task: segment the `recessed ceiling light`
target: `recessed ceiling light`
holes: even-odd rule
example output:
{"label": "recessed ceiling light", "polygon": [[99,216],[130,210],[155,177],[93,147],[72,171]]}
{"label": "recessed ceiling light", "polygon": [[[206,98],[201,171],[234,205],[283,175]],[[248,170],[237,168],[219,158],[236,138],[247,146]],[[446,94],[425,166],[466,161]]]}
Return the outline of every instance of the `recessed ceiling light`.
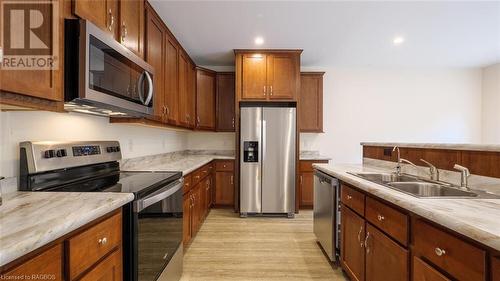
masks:
{"label": "recessed ceiling light", "polygon": [[259,36],[260,37],[256,37],[254,41],[256,45],[262,45],[264,43],[264,39],[263,38]]}
{"label": "recessed ceiling light", "polygon": [[401,44],[405,41],[404,37],[398,36],[399,37],[395,37],[393,40],[394,45],[399,45]]}

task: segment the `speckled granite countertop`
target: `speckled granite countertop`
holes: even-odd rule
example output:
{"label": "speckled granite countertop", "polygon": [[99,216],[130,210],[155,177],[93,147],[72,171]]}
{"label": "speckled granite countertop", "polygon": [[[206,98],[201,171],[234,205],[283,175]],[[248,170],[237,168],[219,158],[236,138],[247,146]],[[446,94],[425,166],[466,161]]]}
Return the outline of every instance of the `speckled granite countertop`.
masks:
{"label": "speckled granite countertop", "polygon": [[219,152],[215,151],[199,152],[187,152],[178,152],[154,155],[130,159],[121,160],[121,170],[136,171],[181,171],[185,175],[216,159],[224,159],[233,160],[236,158],[228,151]]}
{"label": "speckled granite countertop", "polygon": [[326,156],[319,153],[321,152],[318,151],[300,151],[299,158],[299,160],[331,160],[331,157]]}
{"label": "speckled granite countertop", "polygon": [[500,199],[427,199],[417,198],[375,183],[360,178],[349,174],[346,172],[371,172],[376,171],[385,172],[389,171],[375,167],[363,165],[346,165],[312,164],[315,168],[378,197],[410,211],[411,212],[470,238],[484,245],[500,251]]}
{"label": "speckled granite countertop", "polygon": [[500,145],[496,144],[463,144],[441,143],[406,143],[384,142],[361,142],[361,146],[373,146],[392,147],[397,146],[401,147],[416,148],[441,149],[458,150],[481,151],[485,151],[500,152]]}
{"label": "speckled granite countertop", "polygon": [[123,193],[87,192],[83,193],[75,192],[15,192],[3,195],[3,202],[0,208],[0,267],[79,228],[96,219],[119,208],[134,199],[134,195],[130,193]]}

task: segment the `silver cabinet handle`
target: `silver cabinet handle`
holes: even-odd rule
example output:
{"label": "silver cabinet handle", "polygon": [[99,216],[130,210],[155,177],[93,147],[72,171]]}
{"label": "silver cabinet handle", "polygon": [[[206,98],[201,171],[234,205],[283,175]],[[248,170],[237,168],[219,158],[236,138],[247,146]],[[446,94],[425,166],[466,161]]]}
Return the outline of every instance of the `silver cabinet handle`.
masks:
{"label": "silver cabinet handle", "polygon": [[110,8],[108,12],[110,19],[110,24],[108,26],[108,30],[111,31],[112,31],[112,30],[114,23],[114,14],[113,16],[112,11]]}
{"label": "silver cabinet handle", "polygon": [[271,84],[270,89],[270,94],[272,97],[273,93],[273,87]]}
{"label": "silver cabinet handle", "polygon": [[263,93],[265,97],[266,94],[266,87],[264,84],[263,89]]}
{"label": "silver cabinet handle", "polygon": [[435,250],[436,255],[438,256],[442,256],[446,254],[446,251],[445,250],[438,247],[436,247]]}
{"label": "silver cabinet handle", "polygon": [[197,116],[197,120],[198,126],[200,125],[201,121],[200,122],[200,118],[201,117]]}
{"label": "silver cabinet handle", "polygon": [[107,239],[108,238],[104,237],[98,240],[98,244],[103,245],[107,244]]}
{"label": "silver cabinet handle", "polygon": [[348,200],[351,200],[352,198],[352,196],[350,195],[348,195],[346,196]]}
{"label": "silver cabinet handle", "polygon": [[167,105],[165,106],[166,110],[166,114],[168,118],[170,114],[169,106]]}
{"label": "silver cabinet handle", "polygon": [[303,183],[303,177],[301,174],[299,180],[300,178],[300,185],[304,184]]}
{"label": "silver cabinet handle", "polygon": [[121,37],[121,41],[124,42],[127,35],[127,29],[125,21],[123,21],[122,26]]}
{"label": "silver cabinet handle", "polygon": [[231,174],[230,181],[231,186],[232,185],[234,180],[234,176],[232,175]]}
{"label": "silver cabinet handle", "polygon": [[378,214],[377,217],[377,219],[380,221],[382,221],[386,218],[382,215]]}
{"label": "silver cabinet handle", "polygon": [[235,119],[233,116],[232,121],[232,127],[234,130],[235,126]]}
{"label": "silver cabinet handle", "polygon": [[371,252],[370,251],[370,249],[368,245],[368,241],[370,234],[368,231],[364,242],[364,243],[366,250],[367,253]]}
{"label": "silver cabinet handle", "polygon": [[358,238],[358,243],[359,241],[362,248],[363,246],[363,242],[361,240],[361,236],[360,236],[363,229],[363,225],[361,225],[360,230],[359,230],[357,238]]}

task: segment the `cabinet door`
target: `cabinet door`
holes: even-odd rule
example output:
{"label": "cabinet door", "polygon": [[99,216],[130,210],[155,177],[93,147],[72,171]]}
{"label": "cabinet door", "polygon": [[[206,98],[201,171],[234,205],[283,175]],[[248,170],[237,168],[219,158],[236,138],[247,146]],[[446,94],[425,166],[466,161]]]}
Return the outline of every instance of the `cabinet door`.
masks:
{"label": "cabinet door", "polygon": [[366,280],[375,281],[400,281],[409,280],[409,260],[408,251],[399,245],[387,236],[368,223],[367,222],[366,246],[365,244],[366,254]]}
{"label": "cabinet door", "polygon": [[217,205],[230,206],[234,205],[234,176],[233,172],[216,172],[215,187],[215,204]]}
{"label": "cabinet door", "polygon": [[293,54],[270,54],[267,59],[267,75],[268,97],[271,99],[284,100],[292,100],[296,97],[297,76],[300,70],[298,68],[296,62],[296,56]]}
{"label": "cabinet door", "polygon": [[207,216],[209,210],[211,206],[212,199],[211,176],[210,176],[206,178],[205,187],[205,213]]}
{"label": "cabinet door", "polygon": [[[61,244],[58,244],[53,247],[45,251],[40,254],[9,271],[5,273],[0,274],[0,280],[20,280],[15,277],[26,276],[31,277],[30,280],[47,280],[47,278],[41,278],[44,276],[51,276],[50,280],[54,280],[59,281],[63,280],[62,274],[63,270],[62,259],[63,249]],[[33,278],[32,275],[35,275],[38,274],[42,277],[38,278]]]}
{"label": "cabinet door", "polygon": [[187,102],[187,111],[189,122],[189,128],[194,128],[195,126],[196,108],[196,68],[194,64],[190,62],[189,61],[188,70],[188,90],[187,97],[188,95]]}
{"label": "cabinet door", "polygon": [[119,281],[123,280],[122,275],[123,272],[122,267],[122,252],[121,247],[110,255],[102,261],[93,269],[81,278],[80,281]]}
{"label": "cabinet door", "polygon": [[494,257],[493,256],[491,265],[492,271],[492,280],[495,281],[500,281],[500,257]]}
{"label": "cabinet door", "polygon": [[73,10],[74,14],[93,23],[103,30],[110,33],[116,39],[118,39],[117,34],[118,36],[118,0],[73,0]]}
{"label": "cabinet door", "polygon": [[364,247],[365,227],[365,223],[364,219],[356,214],[347,207],[343,206],[342,205],[341,227],[341,264],[343,268],[351,278],[353,280],[361,281],[365,279],[365,252]]}
{"label": "cabinet door", "polygon": [[313,207],[313,202],[314,192],[313,188],[314,182],[314,177],[312,172],[304,172],[300,173],[300,188],[299,192],[300,196],[300,201],[299,203],[301,208],[309,208]]}
{"label": "cabinet door", "polygon": [[144,45],[144,0],[128,0],[126,1],[120,1],[120,42],[126,47],[140,57],[143,57]]}
{"label": "cabinet door", "polygon": [[267,62],[267,56],[258,54],[244,54],[242,57],[242,100],[252,100],[256,99],[265,100],[267,96],[267,78],[266,74]]}
{"label": "cabinet door", "polygon": [[146,52],[145,54],[146,60],[150,65],[154,67],[155,73],[153,78],[154,80],[154,94],[153,99],[155,116],[163,118],[165,113],[164,102],[164,41],[165,30],[162,21],[157,17],[152,9],[148,6],[146,17]]}
{"label": "cabinet door", "polygon": [[301,74],[301,89],[299,95],[300,104],[299,111],[299,118],[300,132],[323,132],[323,73],[316,74],[314,73]]}
{"label": "cabinet door", "polygon": [[207,71],[198,69],[197,72],[196,108],[197,128],[202,129],[211,130],[215,129],[215,74]]}
{"label": "cabinet door", "polygon": [[235,73],[217,73],[216,88],[217,88],[216,95],[216,131],[225,132],[234,132],[235,128]]}
{"label": "cabinet door", "polygon": [[179,53],[179,72],[178,76],[179,92],[179,107],[178,114],[179,112],[178,120],[178,124],[185,127],[189,127],[190,122],[189,117],[189,99],[188,86],[189,72],[188,74],[189,68],[189,60],[187,56],[188,55],[181,51]]}
{"label": "cabinet door", "polygon": [[166,110],[167,122],[174,125],[177,124],[178,110],[178,45],[170,36],[166,36],[165,47],[165,55],[166,59],[165,70],[165,102]]}
{"label": "cabinet door", "polygon": [[415,281],[450,281],[450,279],[449,279],[443,275],[438,271],[428,264],[422,260],[415,256],[413,258],[413,269],[412,280]]}
{"label": "cabinet door", "polygon": [[187,192],[189,193],[184,194],[183,199],[183,245],[187,245],[191,238],[191,228],[192,206],[192,201],[191,192]]}

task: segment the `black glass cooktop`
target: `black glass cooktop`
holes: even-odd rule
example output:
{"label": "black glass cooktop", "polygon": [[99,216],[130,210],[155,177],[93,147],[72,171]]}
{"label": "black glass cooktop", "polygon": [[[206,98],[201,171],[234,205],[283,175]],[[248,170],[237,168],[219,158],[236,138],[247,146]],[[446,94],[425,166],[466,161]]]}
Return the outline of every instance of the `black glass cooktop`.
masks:
{"label": "black glass cooktop", "polygon": [[105,187],[101,190],[107,192],[120,192],[133,193],[137,196],[135,198],[143,196],[156,190],[160,187],[170,183],[178,179],[182,176],[182,172],[161,172],[139,171],[121,171],[119,174],[119,179],[114,185]]}

